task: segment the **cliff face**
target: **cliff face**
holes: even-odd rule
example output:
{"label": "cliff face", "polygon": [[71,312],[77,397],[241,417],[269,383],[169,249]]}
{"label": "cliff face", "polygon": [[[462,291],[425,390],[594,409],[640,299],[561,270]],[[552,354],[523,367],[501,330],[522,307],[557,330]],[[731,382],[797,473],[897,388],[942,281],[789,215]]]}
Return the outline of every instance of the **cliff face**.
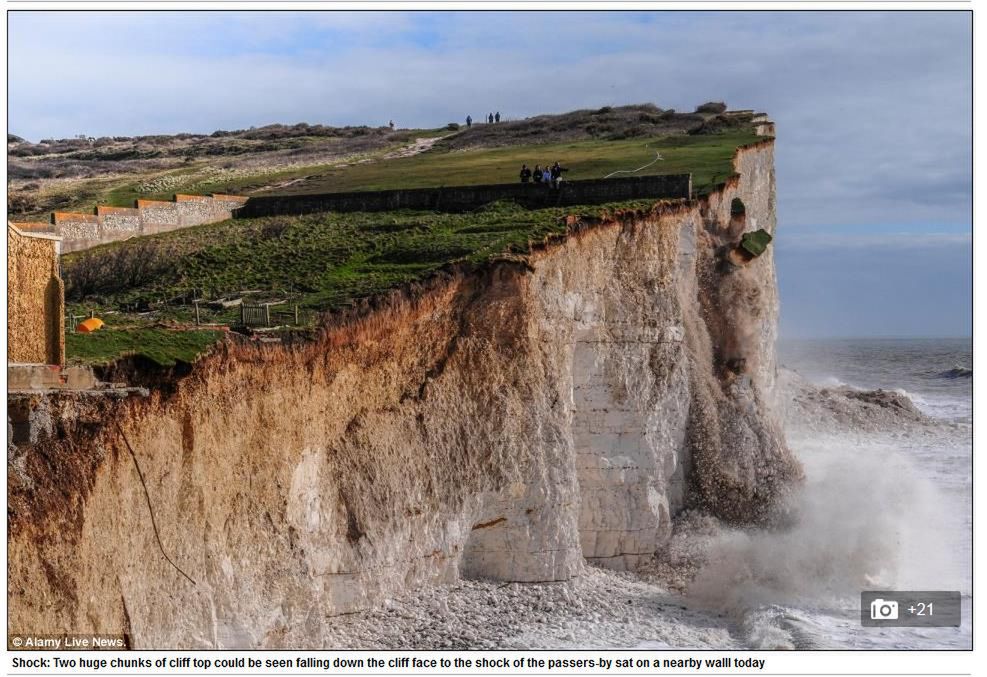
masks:
{"label": "cliff face", "polygon": [[[777,301],[771,252],[735,268],[723,260],[744,229],[774,229],[774,179],[770,141],[737,152],[738,178],[705,201],[616,216],[602,223],[574,224],[573,235],[521,261],[503,261],[477,272],[455,274],[302,347],[224,346],[170,388],[144,399],[118,402],[46,400],[55,429],[40,445],[16,451],[10,462],[9,625],[12,632],[128,632],[136,647],[317,647],[333,615],[353,611],[415,586],[473,576],[514,581],[562,581],[579,575],[586,560],[615,568],[631,568],[661,547],[676,511],[691,503],[743,524],[767,519],[788,485],[800,476],[769,404],[774,381]],[[735,196],[747,207],[743,225],[730,213]],[[146,495],[128,444],[144,476]]]}

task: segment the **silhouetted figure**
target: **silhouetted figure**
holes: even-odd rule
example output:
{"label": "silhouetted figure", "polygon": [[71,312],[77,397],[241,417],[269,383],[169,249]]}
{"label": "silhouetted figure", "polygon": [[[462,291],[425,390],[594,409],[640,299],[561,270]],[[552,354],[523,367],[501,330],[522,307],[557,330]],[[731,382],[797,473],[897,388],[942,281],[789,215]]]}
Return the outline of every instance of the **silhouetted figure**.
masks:
{"label": "silhouetted figure", "polygon": [[562,173],[568,171],[568,168],[563,168],[557,160],[550,170],[550,174],[551,182],[553,187],[558,188],[561,178]]}
{"label": "silhouetted figure", "polygon": [[543,172],[540,166],[537,163],[534,168],[532,176],[534,181],[534,183],[538,183],[542,182]]}
{"label": "silhouetted figure", "polygon": [[522,164],[522,167],[520,171],[520,177],[521,183],[527,184],[530,180],[532,175],[532,171],[528,168],[527,168],[526,164]]}
{"label": "silhouetted figure", "polygon": [[394,130],[395,126],[395,124],[393,120],[390,120],[389,122],[389,126],[391,130]]}
{"label": "silhouetted figure", "polygon": [[467,115],[466,120],[467,129],[468,128],[470,128],[472,124],[472,120],[471,116]]}
{"label": "silhouetted figure", "polygon": [[494,119],[496,123],[499,123],[501,118],[499,111],[495,113]]}
{"label": "silhouetted figure", "polygon": [[493,125],[494,119],[493,113],[489,113],[491,114],[488,114],[488,123]]}

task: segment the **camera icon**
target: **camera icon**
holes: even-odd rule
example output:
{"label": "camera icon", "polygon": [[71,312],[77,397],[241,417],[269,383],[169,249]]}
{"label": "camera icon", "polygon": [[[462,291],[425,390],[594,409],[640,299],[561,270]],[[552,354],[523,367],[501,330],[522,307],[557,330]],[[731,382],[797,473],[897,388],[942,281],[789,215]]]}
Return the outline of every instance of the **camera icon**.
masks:
{"label": "camera icon", "polygon": [[871,620],[898,620],[899,616],[899,605],[897,601],[889,600],[879,598],[873,600],[870,604],[870,616]]}

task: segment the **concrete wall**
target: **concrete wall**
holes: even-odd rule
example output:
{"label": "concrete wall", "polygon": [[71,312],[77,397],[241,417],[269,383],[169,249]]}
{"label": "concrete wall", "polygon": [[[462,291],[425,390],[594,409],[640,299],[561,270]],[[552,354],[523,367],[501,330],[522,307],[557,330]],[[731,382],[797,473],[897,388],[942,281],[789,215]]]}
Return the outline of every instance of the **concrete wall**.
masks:
{"label": "concrete wall", "polygon": [[55,212],[50,216],[55,233],[62,237],[62,251],[66,253],[132,237],[159,233],[186,227],[222,221],[231,218],[233,211],[244,204],[248,198],[226,195],[199,196],[177,194],[172,201],[136,200],[133,208],[97,206],[92,214],[69,212]]}
{"label": "concrete wall", "polygon": [[379,191],[369,191],[308,195],[251,197],[244,206],[236,211],[237,218],[289,214],[299,214],[326,211],[388,211],[398,209],[417,209],[454,212],[468,211],[497,200],[511,200],[530,208],[539,208],[585,204],[597,204],[638,199],[691,198],[691,174],[681,174],[563,182],[558,190],[552,189],[542,184],[504,184]]}
{"label": "concrete wall", "polygon": [[59,238],[49,233],[30,232],[8,224],[7,242],[8,250],[8,362],[23,363],[64,364],[64,287],[58,275]]}

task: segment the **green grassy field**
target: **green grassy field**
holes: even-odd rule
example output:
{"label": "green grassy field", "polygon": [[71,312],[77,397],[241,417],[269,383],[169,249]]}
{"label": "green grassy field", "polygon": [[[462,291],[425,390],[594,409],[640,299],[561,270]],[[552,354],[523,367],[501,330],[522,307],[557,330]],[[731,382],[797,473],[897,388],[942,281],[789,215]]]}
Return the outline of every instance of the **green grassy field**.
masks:
{"label": "green grassy field", "polygon": [[[401,143],[367,153],[362,158],[366,162],[340,167],[333,165],[309,165],[209,181],[196,176],[199,163],[161,173],[157,176],[178,178],[178,183],[168,190],[143,192],[136,181],[115,179],[93,180],[85,187],[87,203],[131,207],[136,198],[169,200],[175,192],[217,193],[297,194],[516,182],[521,163],[546,165],[558,160],[570,170],[565,176],[569,180],[600,178],[614,171],[635,169],[652,161],[657,151],[665,158],[635,175],[692,173],[696,194],[703,194],[730,175],[733,151],[740,145],[763,139],[746,130],[712,135],[683,135],[615,140],[594,139],[567,143],[539,144],[478,149],[470,151],[448,151],[440,147],[411,157],[382,160],[383,155],[399,148]],[[451,134],[447,129],[415,131],[415,137],[425,138]],[[296,180],[285,189],[271,186]]]}
{"label": "green grassy field", "polygon": [[119,329],[108,328],[92,333],[71,333],[66,335],[66,352],[69,363],[94,365],[105,364],[127,355],[140,355],[163,367],[173,366],[179,361],[189,363],[193,362],[221,338],[224,332],[207,330],[187,331],[176,331],[159,328],[131,328]]}
{"label": "green grassy field", "polygon": [[[252,290],[262,295],[289,297],[307,310],[321,311],[339,308],[361,298],[378,294],[404,282],[415,280],[452,261],[480,262],[506,252],[526,253],[529,243],[565,232],[565,216],[574,213],[597,215],[610,207],[605,206],[528,210],[512,203],[497,203],[468,214],[401,211],[382,213],[330,213],[237,220],[185,229],[150,237],[114,243],[63,257],[63,275],[71,308],[82,314],[87,308],[116,309],[193,296],[217,298],[237,295],[240,290]],[[190,307],[164,304],[158,319],[189,320]],[[211,315],[210,320],[234,323],[239,311],[234,307],[224,315]],[[135,261],[140,270],[133,274],[119,262]],[[651,201],[629,204],[649,207]]]}
{"label": "green grassy field", "polygon": [[547,165],[557,160],[570,169],[565,176],[569,180],[601,178],[616,170],[633,170],[654,160],[657,151],[664,158],[641,171],[638,175],[692,173],[694,189],[701,194],[731,175],[733,154],[738,146],[764,139],[748,131],[712,135],[680,135],[643,139],[638,138],[618,141],[592,140],[569,143],[503,147],[465,152],[449,152],[436,149],[417,155],[383,162],[360,164],[338,169],[325,169],[315,175],[309,170],[310,178],[282,191],[269,191],[264,194],[295,194],[500,183],[515,183],[521,163]]}
{"label": "green grassy field", "polygon": [[[498,203],[468,215],[407,211],[384,213],[323,214],[227,221],[104,246],[62,257],[70,311],[83,317],[92,309],[107,322],[106,328],[91,334],[68,334],[66,348],[70,362],[105,363],[124,355],[139,353],[166,367],[177,360],[190,361],[223,334],[217,331],[176,331],[148,326],[162,321],[188,327],[193,321],[194,307],[179,300],[199,295],[211,298],[237,296],[240,290],[250,290],[254,299],[286,298],[303,309],[305,319],[319,312],[342,308],[359,299],[380,294],[403,283],[420,279],[451,261],[481,262],[506,252],[528,252],[530,243],[565,231],[565,216],[572,213],[601,214],[608,206],[529,211],[512,203]],[[238,307],[221,310],[201,310],[203,322],[233,325],[240,319]],[[127,258],[142,265],[141,282],[132,285],[133,275],[124,275],[119,263]],[[119,311],[138,305],[152,310],[141,314]],[[83,277],[94,292],[80,294]],[[92,271],[103,270],[104,279],[92,281]],[[623,205],[649,207],[651,201]]]}
{"label": "green grassy field", "polygon": [[[615,205],[528,210],[512,203],[497,203],[467,214],[398,211],[385,213],[333,213],[235,220],[106,245],[62,257],[69,305],[80,313],[113,311],[107,331],[88,335],[70,335],[67,350],[72,359],[93,362],[110,360],[117,355],[140,352],[161,365],[192,358],[221,336],[221,332],[179,332],[147,327],[161,321],[188,325],[194,320],[189,298],[249,297],[256,301],[287,300],[304,308],[306,317],[343,307],[423,277],[453,261],[480,262],[506,253],[527,253],[530,243],[565,232],[565,216],[571,214],[598,215]],[[747,132],[607,141],[598,140],[460,151],[434,150],[415,156],[324,171],[299,185],[302,193],[513,182],[521,162],[544,164],[559,160],[570,169],[568,179],[599,178],[618,169],[633,169],[652,161],[657,151],[664,157],[641,174],[692,172],[694,191],[701,195],[733,174],[732,158],[738,146],[763,139]],[[204,312],[206,323],[236,324],[240,311],[235,307]],[[130,196],[126,191],[115,193],[122,200]],[[148,311],[139,315],[132,311],[138,307]],[[647,208],[653,201],[632,205]]]}
{"label": "green grassy field", "polygon": [[[210,163],[194,162],[188,166],[159,173],[157,177],[170,177],[178,180],[174,188],[150,192],[141,190],[138,183],[131,180],[105,182],[107,186],[98,191],[98,204],[132,207],[135,199],[147,199],[170,200],[174,193],[181,192],[197,194],[216,193],[248,193],[275,184],[311,176],[318,176],[331,170],[338,162],[331,165],[315,164],[289,167],[274,171],[265,171],[254,174],[246,173],[236,177],[216,180],[205,180],[201,178],[200,169]],[[387,145],[352,156],[348,161],[391,162],[382,160],[384,156],[406,146],[410,139],[405,138]],[[454,133],[444,127],[435,129],[409,130],[403,134],[414,139],[439,137]],[[332,139],[302,139],[308,145],[331,146]],[[236,162],[236,156],[231,156],[230,162]]]}

